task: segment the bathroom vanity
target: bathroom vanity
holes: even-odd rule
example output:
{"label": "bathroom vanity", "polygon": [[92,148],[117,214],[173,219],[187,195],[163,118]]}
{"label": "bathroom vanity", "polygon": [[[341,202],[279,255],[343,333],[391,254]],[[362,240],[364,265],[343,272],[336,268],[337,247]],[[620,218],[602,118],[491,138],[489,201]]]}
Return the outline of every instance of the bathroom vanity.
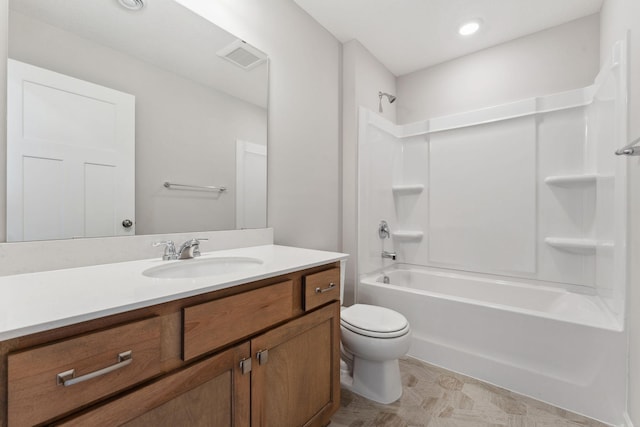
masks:
{"label": "bathroom vanity", "polygon": [[[0,380],[1,426],[61,425],[66,426],[124,425],[129,426],[169,425],[210,426],[326,426],[340,403],[339,363],[340,261],[346,255],[269,245],[222,252],[227,256],[253,256],[265,261],[252,269],[203,278],[173,279],[150,278],[138,273],[160,265],[160,261],[139,261],[0,278],[1,307],[0,328]],[[22,308],[31,312],[31,323],[24,319],[12,324],[11,316],[19,317],[20,293],[42,290],[32,298],[41,301]],[[70,301],[78,286],[95,301],[82,314]],[[75,281],[85,276],[85,282],[64,285],[63,280]],[[111,280],[119,280],[111,284],[112,293],[103,286]],[[82,301],[86,298],[80,293],[75,300]],[[129,291],[115,297],[122,288]],[[130,276],[131,284],[121,280]]]}

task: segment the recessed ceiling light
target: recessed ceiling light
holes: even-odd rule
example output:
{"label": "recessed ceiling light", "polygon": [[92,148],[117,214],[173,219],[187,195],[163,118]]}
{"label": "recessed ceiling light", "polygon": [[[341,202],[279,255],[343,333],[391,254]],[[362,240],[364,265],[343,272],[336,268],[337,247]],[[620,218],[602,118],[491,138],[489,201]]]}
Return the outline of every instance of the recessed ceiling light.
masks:
{"label": "recessed ceiling light", "polygon": [[468,36],[473,34],[477,32],[480,28],[481,25],[479,20],[474,20],[465,23],[460,26],[458,31],[460,35],[464,36]]}
{"label": "recessed ceiling light", "polygon": [[126,8],[130,10],[139,10],[143,8],[144,6],[144,1],[142,0],[118,0],[119,4]]}

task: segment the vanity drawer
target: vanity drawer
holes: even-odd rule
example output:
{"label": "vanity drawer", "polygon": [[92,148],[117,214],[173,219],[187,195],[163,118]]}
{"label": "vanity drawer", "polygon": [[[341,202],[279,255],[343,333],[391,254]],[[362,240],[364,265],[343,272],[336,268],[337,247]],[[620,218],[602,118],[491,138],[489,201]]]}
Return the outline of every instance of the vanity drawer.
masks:
{"label": "vanity drawer", "polygon": [[333,268],[331,269],[304,276],[303,281],[303,307],[305,311],[313,309],[331,301],[340,299],[340,268]]}
{"label": "vanity drawer", "polygon": [[[29,426],[46,421],[149,378],[161,372],[160,355],[161,320],[157,317],[73,338],[13,354],[8,355],[8,421],[11,426]],[[73,379],[65,385],[58,380],[58,374],[67,373],[74,369]]]}
{"label": "vanity drawer", "polygon": [[278,323],[293,317],[293,280],[287,281],[201,304],[183,309],[183,360],[188,360],[221,347],[234,341],[244,338]]}

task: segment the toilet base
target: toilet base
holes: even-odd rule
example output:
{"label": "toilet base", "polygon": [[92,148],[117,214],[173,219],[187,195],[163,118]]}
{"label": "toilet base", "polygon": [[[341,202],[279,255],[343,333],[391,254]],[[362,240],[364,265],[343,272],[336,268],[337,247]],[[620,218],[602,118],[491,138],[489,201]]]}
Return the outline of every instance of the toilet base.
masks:
{"label": "toilet base", "polygon": [[402,396],[402,387],[398,359],[386,361],[369,361],[355,356],[351,362],[353,365],[353,375],[350,375],[349,369],[341,370],[341,386],[350,391],[371,400],[384,404],[389,404],[394,402]]}

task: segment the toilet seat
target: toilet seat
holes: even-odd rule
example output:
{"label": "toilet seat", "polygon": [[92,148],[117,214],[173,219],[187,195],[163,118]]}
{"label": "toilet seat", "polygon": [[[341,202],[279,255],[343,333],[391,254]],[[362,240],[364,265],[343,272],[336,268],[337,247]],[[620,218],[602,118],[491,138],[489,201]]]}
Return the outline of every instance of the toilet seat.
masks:
{"label": "toilet seat", "polygon": [[356,304],[341,311],[341,326],[357,334],[374,338],[394,338],[406,335],[409,331],[409,324],[406,318],[401,314],[389,309],[383,307],[361,304]]}

